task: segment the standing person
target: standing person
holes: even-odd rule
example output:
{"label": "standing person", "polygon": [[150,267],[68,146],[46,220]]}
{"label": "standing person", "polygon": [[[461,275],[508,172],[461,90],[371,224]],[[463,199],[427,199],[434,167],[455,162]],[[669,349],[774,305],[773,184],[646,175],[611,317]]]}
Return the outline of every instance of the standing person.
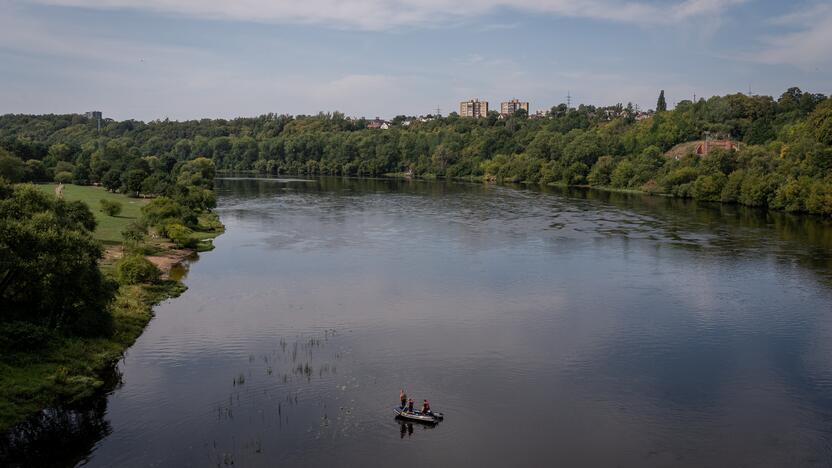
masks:
{"label": "standing person", "polygon": [[400,392],[400,396],[401,408],[403,408],[406,406],[407,402],[407,396],[403,389],[401,389]]}
{"label": "standing person", "polygon": [[422,414],[431,414],[430,407],[428,400],[424,399],[426,400],[423,400],[422,410]]}
{"label": "standing person", "polygon": [[408,400],[408,411],[410,412],[414,412],[414,401],[412,398]]}

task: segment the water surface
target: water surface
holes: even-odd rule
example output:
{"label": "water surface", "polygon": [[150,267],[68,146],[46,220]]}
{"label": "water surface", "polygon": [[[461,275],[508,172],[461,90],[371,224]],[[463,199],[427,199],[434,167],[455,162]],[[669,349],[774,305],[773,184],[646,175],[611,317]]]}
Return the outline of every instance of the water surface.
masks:
{"label": "water surface", "polygon": [[[186,294],[157,307],[156,317],[120,365],[122,383],[93,414],[88,453],[67,453],[61,461],[92,466],[481,466],[830,466],[832,456],[832,228],[819,219],[659,198],[580,191],[518,189],[477,184],[333,179],[312,180],[218,180],[219,212],[228,231],[215,241],[217,248],[189,267]],[[402,387],[418,401],[425,398],[448,418],[435,428],[397,423],[391,410]]]}

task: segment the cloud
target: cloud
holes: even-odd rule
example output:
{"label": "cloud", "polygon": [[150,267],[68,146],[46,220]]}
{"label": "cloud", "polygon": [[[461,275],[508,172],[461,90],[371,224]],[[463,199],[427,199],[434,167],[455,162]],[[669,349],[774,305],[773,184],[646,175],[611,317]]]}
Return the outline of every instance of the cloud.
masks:
{"label": "cloud", "polygon": [[564,0],[303,0],[95,0],[34,0],[40,4],[97,9],[129,9],[213,19],[269,23],[294,23],[331,25],[336,27],[372,30],[386,30],[399,27],[432,25],[438,22],[481,16],[503,9],[570,17],[639,24],[659,24],[682,21],[697,16],[717,13],[748,0],[675,0],[661,6],[644,1],[610,0],[588,0],[584,1]]}
{"label": "cloud", "polygon": [[187,47],[130,42],[111,37],[103,40],[99,37],[90,37],[54,22],[46,23],[30,16],[19,14],[2,14],[0,18],[0,49],[12,50],[29,54],[40,54],[56,58],[70,58],[78,60],[104,61],[122,65],[129,65],[152,60],[157,61],[174,62],[184,57],[192,57],[196,54],[204,56],[207,54],[198,49]]}
{"label": "cloud", "polygon": [[815,67],[832,63],[832,5],[824,4],[818,4],[813,7],[800,10],[771,21],[772,25],[786,28],[797,29],[776,35],[772,35],[762,39],[763,46],[761,50],[745,55],[744,58],[761,63],[776,65],[791,65],[806,69],[811,69]]}
{"label": "cloud", "polygon": [[[460,46],[459,55],[403,63],[363,60],[364,52],[352,54],[349,60],[330,60],[338,56],[337,47],[320,55],[317,43],[314,53],[307,52],[300,40],[289,45],[265,35],[269,52],[281,46],[300,60],[262,60],[261,54],[246,55],[194,41],[174,42],[165,34],[123,34],[116,24],[84,28],[75,15],[42,14],[44,9],[27,3],[0,0],[0,49],[11,72],[0,81],[0,105],[6,112],[75,112],[97,107],[115,118],[158,118],[231,117],[269,112],[308,113],[337,110],[353,115],[391,117],[398,113],[418,114],[431,112],[439,105],[446,114],[463,98],[480,97],[495,102],[511,96],[531,100],[533,109],[547,108],[564,100],[569,91],[577,102],[604,104],[631,100],[645,105],[654,103],[659,82],[670,94],[681,96],[695,87],[681,84],[675,90],[670,84],[685,80],[656,70],[608,72],[621,66],[614,56],[605,56],[595,65],[583,63],[561,64],[552,59],[543,64],[522,52],[498,54],[489,48],[478,51]],[[375,5],[381,14],[403,4],[402,11],[391,13],[397,21],[424,16],[439,10],[452,17],[449,21],[472,19],[475,12],[487,12],[507,6],[553,14],[635,21],[671,21],[734,5],[736,1],[678,0],[661,15],[651,0],[624,4],[625,0],[593,0],[576,5],[571,2],[519,0],[421,0],[345,0],[348,5]],[[256,0],[222,3],[212,0],[203,0],[208,14],[217,18],[225,7],[237,18],[247,18],[253,5],[266,5],[261,18],[253,21],[307,21],[354,28],[378,25],[377,19],[364,24],[355,11],[321,8],[329,0],[307,0],[314,8]],[[150,8],[172,14],[175,8],[183,8],[178,14],[197,15],[194,1],[149,0],[142,4],[128,0],[100,0],[104,8]],[[86,0],[33,0],[68,5],[98,7]],[[618,12],[603,13],[592,9],[602,5],[624,5]],[[327,62],[325,67],[309,66],[304,57],[324,57],[313,62]],[[637,18],[636,12],[645,12],[650,18]],[[367,6],[357,9],[371,17]],[[286,15],[279,20],[276,12],[285,11]]]}

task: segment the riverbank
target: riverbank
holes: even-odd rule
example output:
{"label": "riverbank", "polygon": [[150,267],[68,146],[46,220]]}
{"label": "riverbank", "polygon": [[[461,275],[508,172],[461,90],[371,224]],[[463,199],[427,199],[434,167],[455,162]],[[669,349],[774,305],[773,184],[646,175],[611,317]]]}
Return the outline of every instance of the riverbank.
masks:
{"label": "riverbank", "polygon": [[[111,387],[112,369],[141,334],[153,316],[153,307],[161,301],[181,295],[188,288],[180,281],[181,275],[171,275],[172,270],[201,251],[213,249],[211,239],[225,231],[217,216],[213,212],[200,215],[200,229],[194,232],[199,241],[197,249],[182,249],[163,239],[149,237],[137,250],[161,270],[162,280],[156,284],[120,285],[115,299],[111,305],[114,332],[108,337],[86,338],[54,334],[44,338],[42,345],[33,350],[5,350],[0,357],[0,432],[4,432],[45,408],[61,405],[73,405]],[[109,192],[101,188],[67,185],[64,191],[64,198],[70,201],[80,200],[87,204],[96,217],[97,225],[94,235],[106,248],[100,264],[102,271],[114,278],[116,262],[123,256],[126,247],[121,233],[141,216],[141,209],[149,200],[132,198]],[[120,202],[123,210],[118,216],[109,216],[100,211],[100,199]],[[38,186],[46,193],[53,193],[53,185]]]}
{"label": "riverbank", "polygon": [[[832,218],[832,209],[820,208],[827,205],[832,207],[832,190],[821,189],[815,190],[812,203],[793,203],[783,204],[780,196],[773,193],[766,195],[761,192],[753,197],[740,197],[736,194],[726,198],[712,194],[707,197],[699,197],[689,190],[671,191],[654,184],[645,184],[644,189],[615,187],[607,185],[569,184],[561,182],[551,182],[547,183],[525,180],[519,181],[502,179],[491,176],[472,176],[448,177],[426,174],[419,175],[399,172],[392,172],[369,178],[381,178],[412,181],[419,180],[430,181],[441,180],[459,182],[494,184],[506,186],[529,187],[546,187],[569,188],[634,195],[650,196],[694,201],[700,203],[735,206],[739,206],[776,212],[818,217],[828,220]],[[284,174],[285,177],[342,177],[365,178],[358,176],[335,176],[299,174]],[[260,176],[278,177],[279,176],[259,173]],[[794,192],[808,193],[808,189]]]}

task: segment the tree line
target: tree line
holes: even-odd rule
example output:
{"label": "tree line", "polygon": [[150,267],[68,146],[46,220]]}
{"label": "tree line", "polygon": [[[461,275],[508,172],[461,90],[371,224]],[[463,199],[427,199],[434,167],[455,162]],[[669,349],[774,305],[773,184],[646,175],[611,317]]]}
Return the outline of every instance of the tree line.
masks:
{"label": "tree line", "polygon": [[[210,160],[218,170],[284,174],[372,176],[403,172],[420,177],[464,178],[540,184],[580,185],[638,190],[704,200],[736,203],[832,216],[832,182],[829,169],[832,158],[832,99],[792,87],[777,98],[736,94],[680,102],[669,111],[662,91],[655,112],[645,119],[630,105],[568,107],[564,104],[553,107],[544,118],[532,119],[522,111],[504,119],[494,112],[481,119],[466,119],[455,115],[416,120],[402,115],[394,119],[390,130],[369,130],[364,119],[351,119],[338,112],[309,116],[267,115],[229,120],[157,121],[106,121],[99,133],[93,121],[77,115],[0,115],[0,175],[13,180],[55,180],[101,184],[109,189],[134,194],[167,194],[175,184],[169,175],[177,166],[200,156]],[[705,157],[692,155],[692,148],[679,150],[677,145],[702,139],[706,133],[741,143],[739,151],[724,152],[717,150]]]}

